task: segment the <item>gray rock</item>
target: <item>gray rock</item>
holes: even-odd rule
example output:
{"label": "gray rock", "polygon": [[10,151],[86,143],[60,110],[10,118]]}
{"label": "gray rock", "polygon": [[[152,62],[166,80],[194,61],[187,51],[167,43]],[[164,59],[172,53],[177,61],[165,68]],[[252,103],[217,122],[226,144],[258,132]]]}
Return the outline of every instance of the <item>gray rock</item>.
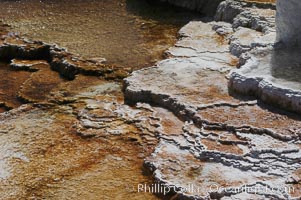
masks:
{"label": "gray rock", "polygon": [[298,0],[277,0],[277,18],[276,16],[277,22],[277,41],[285,43],[289,45],[296,45],[300,46],[301,44],[301,11],[300,13],[301,6],[301,2]]}
{"label": "gray rock", "polygon": [[218,21],[223,21],[231,23],[233,22],[234,18],[244,10],[241,2],[231,0],[228,0],[224,1],[218,6],[217,11],[215,16],[215,20]]}

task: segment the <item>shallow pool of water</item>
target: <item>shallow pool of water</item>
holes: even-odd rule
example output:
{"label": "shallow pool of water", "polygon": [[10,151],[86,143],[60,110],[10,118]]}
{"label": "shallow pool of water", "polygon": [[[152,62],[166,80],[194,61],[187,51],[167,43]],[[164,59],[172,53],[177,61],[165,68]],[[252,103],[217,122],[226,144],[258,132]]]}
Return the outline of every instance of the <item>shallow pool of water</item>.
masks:
{"label": "shallow pool of water", "polygon": [[60,0],[44,1],[36,0],[8,1],[0,0],[0,16],[5,22],[10,24],[15,32],[19,32],[31,39],[40,40],[51,43],[56,43],[66,48],[71,52],[76,53],[89,58],[100,57],[106,58],[108,62],[123,65],[128,67],[139,68],[149,65],[161,58],[164,51],[175,42],[178,29],[191,20],[199,18],[199,15],[162,5],[150,5],[143,0]]}

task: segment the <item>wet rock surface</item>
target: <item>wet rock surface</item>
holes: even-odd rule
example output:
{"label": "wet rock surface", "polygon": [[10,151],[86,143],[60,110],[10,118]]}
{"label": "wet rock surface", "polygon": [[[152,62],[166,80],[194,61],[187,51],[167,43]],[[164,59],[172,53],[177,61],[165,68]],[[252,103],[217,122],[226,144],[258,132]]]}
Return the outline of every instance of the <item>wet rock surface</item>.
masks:
{"label": "wet rock surface", "polygon": [[162,55],[164,51],[176,42],[176,35],[179,29],[191,20],[199,18],[199,14],[172,8],[169,6],[151,6],[144,0],[113,0],[109,1],[105,0],[79,0],[45,1],[34,0],[16,1],[0,1],[0,18],[7,23],[11,25],[11,31],[15,34],[22,35],[33,40],[38,40],[50,43],[54,43],[66,48],[74,54],[79,54],[84,57],[89,58],[102,57],[106,58],[108,62],[135,69],[139,69],[151,65],[157,61],[162,59]]}
{"label": "wet rock surface", "polygon": [[[133,123],[129,124],[124,121],[115,114],[111,113],[110,121],[117,121],[114,127],[112,122],[106,130],[102,130],[97,127],[92,127],[86,128],[80,127],[82,132],[87,131],[98,131],[98,135],[92,138],[79,135],[78,130],[81,123],[85,123],[83,119],[77,119],[85,111],[86,107],[77,106],[78,111],[73,110],[72,106],[63,106],[55,107],[43,106],[33,107],[28,105],[6,114],[1,114],[1,155],[3,155],[1,162],[1,183],[0,190],[2,195],[1,199],[29,199],[33,198],[38,199],[113,199],[124,198],[139,199],[143,198],[150,199],[157,199],[151,194],[137,193],[133,193],[130,186],[144,182],[149,182],[148,178],[142,175],[141,170],[143,154],[148,155],[151,150],[147,145],[142,144],[142,140],[138,134],[138,130]],[[97,119],[99,123],[108,123],[106,119],[103,119],[95,114],[93,120]],[[122,127],[122,137],[115,133]],[[103,107],[99,110],[95,109],[94,113],[103,111]],[[142,156],[137,156],[137,152],[141,152]],[[104,106],[101,103],[97,102],[98,106]],[[109,104],[106,99],[103,103]],[[107,97],[111,104],[112,100]],[[116,193],[120,196],[116,198]],[[107,134],[101,134],[102,131]]]}
{"label": "wet rock surface", "polygon": [[[151,153],[157,141],[155,137],[161,119],[150,106],[142,104],[134,108],[124,105],[121,84],[110,79],[121,79],[123,75],[114,76],[115,72],[120,74],[122,69],[116,70],[98,60],[86,60],[77,58],[58,47],[54,46],[49,48],[50,59],[40,60],[32,60],[31,55],[40,59],[45,58],[35,50],[48,44],[41,44],[37,48],[35,42],[29,42],[25,39],[17,37],[4,37],[3,44],[0,48],[19,49],[8,54],[1,54],[3,60],[12,59],[10,64],[6,63],[1,64],[3,75],[1,87],[1,100],[6,109],[13,109],[0,115],[0,135],[1,139],[0,150],[1,159],[0,166],[0,187],[1,199],[126,199],[158,199],[152,193],[134,193],[134,187],[140,183],[148,183],[152,179],[142,173],[143,158]],[[51,69],[54,61],[61,67],[57,69],[61,74]],[[102,74],[98,73],[100,68],[107,66],[111,69]],[[67,75],[73,75],[72,80],[68,80]]]}
{"label": "wet rock surface", "polygon": [[[0,57],[10,63],[0,63],[0,71],[4,74],[0,88],[0,111],[11,110],[0,114],[0,189],[1,199],[159,199],[263,199],[301,199],[301,171],[301,119],[299,115],[291,113],[268,106],[260,101],[233,93],[228,86],[234,90],[233,78],[236,73],[245,68],[244,64],[250,60],[250,51],[257,51],[271,48],[275,40],[272,4],[263,4],[256,3],[257,7],[250,7],[251,3],[238,2],[246,7],[242,10],[256,10],[257,14],[244,16],[237,14],[237,19],[247,18],[248,23],[231,21],[210,22],[192,21],[180,30],[178,42],[165,53],[166,59],[158,62],[155,66],[132,72],[122,85],[121,80],[129,74],[132,70],[106,63],[102,58],[86,59],[68,52],[59,46],[28,40],[20,36],[9,33],[3,28],[3,35],[0,46]],[[162,191],[139,190],[138,184],[150,185],[161,184],[168,195],[164,196]],[[269,19],[259,16],[255,20],[260,19],[260,27],[248,24],[253,18],[266,9],[272,9],[267,11]],[[244,88],[244,83],[238,84]]]}
{"label": "wet rock surface", "polygon": [[[3,75],[2,80],[1,78],[2,83],[0,87],[0,102],[3,111],[18,107],[23,103],[36,103],[46,101],[48,101],[47,96],[53,89],[59,86],[59,84],[67,81],[76,79],[77,75],[81,74],[89,76],[97,76],[112,80],[120,80],[128,75],[131,69],[104,63],[104,61],[100,59],[91,59],[87,60],[76,55],[71,54],[66,50],[55,45],[51,45],[41,42],[32,41],[18,36],[13,35],[7,34],[3,34],[0,43],[0,57],[3,61],[0,65],[0,69]],[[7,63],[8,60],[10,64]]]}
{"label": "wet rock surface", "polygon": [[[63,76],[68,79],[74,79],[75,75],[79,74],[92,75],[103,76],[110,73],[123,70],[120,74],[125,74],[126,77],[126,72],[131,70],[120,66],[105,64],[102,59],[85,59],[80,57],[80,56],[69,53],[66,49],[58,47],[57,45],[53,45],[42,42],[33,41],[17,36],[12,36],[8,34],[3,36],[2,40],[0,42],[0,58],[3,60],[11,60],[15,59],[30,60],[42,60],[47,61],[53,70],[59,72]],[[11,66],[17,70],[26,70],[31,71],[30,66],[36,64],[16,63],[12,62]],[[110,75],[111,78],[114,78],[114,75]]]}
{"label": "wet rock surface", "polygon": [[1,137],[0,152],[0,187],[1,199],[158,199],[153,193],[136,193],[136,186],[141,183],[151,183],[152,178],[143,174],[143,158],[150,154],[157,143],[156,136],[162,128],[160,115],[173,116],[170,112],[158,108],[158,111],[146,104],[139,105],[135,108],[124,105],[120,82],[132,69],[106,63],[104,59],[98,58],[86,59],[70,53],[65,49],[55,45],[29,40],[11,32],[5,26],[1,26],[0,58],[4,61],[0,66],[2,74],[0,90],[0,133]]}

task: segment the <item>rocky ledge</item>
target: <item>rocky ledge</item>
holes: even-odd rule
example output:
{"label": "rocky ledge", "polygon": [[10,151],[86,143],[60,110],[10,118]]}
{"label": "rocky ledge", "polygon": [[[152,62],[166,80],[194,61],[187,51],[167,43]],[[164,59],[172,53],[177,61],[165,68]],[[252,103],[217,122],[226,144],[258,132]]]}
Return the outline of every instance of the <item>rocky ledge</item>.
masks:
{"label": "rocky ledge", "polygon": [[116,199],[116,188],[119,188],[118,194],[124,199],[158,199],[152,194],[137,193],[133,194],[130,190],[131,186],[144,182],[149,182],[149,178],[141,173],[144,157],[149,156],[157,142],[156,136],[160,130],[163,117],[172,119],[173,114],[161,108],[153,108],[146,104],[140,104],[135,107],[131,107],[123,104],[123,95],[121,89],[121,80],[128,72],[125,68],[109,65],[101,58],[87,59],[69,53],[64,49],[57,46],[35,41],[30,41],[8,31],[0,29],[2,36],[0,44],[0,57],[7,62],[0,63],[0,71],[2,75],[0,85],[0,189],[1,199]]}
{"label": "rocky ledge", "polygon": [[[240,86],[242,91],[251,95],[247,89],[256,83],[250,82],[233,84],[235,75],[247,66],[250,58],[249,52],[257,52],[262,48],[267,49],[271,48],[276,40],[275,27],[275,12],[274,8],[249,7],[244,2],[227,1],[221,3],[216,14],[216,19],[231,22],[191,22],[179,31],[180,39],[175,45],[166,52],[166,59],[149,68],[133,72],[130,77],[125,79],[124,88],[125,99],[126,103],[133,105],[141,102],[159,106],[169,110],[180,120],[172,129],[163,130],[157,137],[159,142],[152,155],[145,159],[144,165],[153,175],[157,183],[161,185],[176,199],[300,199],[301,177],[301,133],[301,119],[299,115],[286,112],[267,105],[260,101],[241,96],[232,92],[228,85],[233,89]],[[240,10],[234,17],[232,12],[234,8]]]}
{"label": "rocky ledge", "polygon": [[55,88],[61,83],[68,80],[74,80],[77,76],[81,75],[101,77],[107,80],[113,80],[120,81],[130,73],[131,69],[130,69],[115,65],[107,64],[104,58],[92,58],[88,59],[70,53],[65,49],[53,44],[49,44],[39,41],[32,41],[8,31],[9,27],[0,25],[5,30],[1,30],[0,51],[0,60],[4,62],[1,65],[0,70],[3,75],[2,80],[2,85],[0,89],[0,106],[6,110],[16,108],[23,103],[35,103],[47,100],[47,96],[51,90]]}
{"label": "rocky ledge", "polygon": [[300,49],[282,49],[264,48],[252,51],[248,54],[248,58],[245,64],[239,69],[231,72],[229,86],[234,91],[246,95],[253,95],[265,102],[293,112],[301,113],[301,88],[298,79],[298,70],[296,67],[300,61],[297,55]]}
{"label": "rocky ledge", "polygon": [[[123,83],[124,99],[122,94],[120,81],[114,82],[108,79],[121,80],[129,70],[107,64],[101,59],[85,59],[72,54],[57,46],[34,41],[30,41],[8,32],[2,37],[0,45],[0,57],[10,62],[3,71],[3,82],[5,98],[0,100],[0,105],[15,109],[0,114],[0,153],[5,156],[0,161],[0,193],[4,199],[88,199],[116,199],[116,188],[126,188],[117,192],[124,199],[156,199],[146,187],[146,193],[137,190],[137,185],[143,183],[156,187],[149,179],[141,174],[141,164],[154,178],[156,183],[162,185],[171,199],[301,199],[301,119],[299,115],[281,110],[267,105],[260,101],[233,93],[237,85],[242,87],[241,91],[252,92],[247,90],[252,84],[234,84],[233,77],[241,71],[246,70],[254,55],[260,58],[266,56],[265,49],[271,49],[276,38],[275,29],[275,6],[271,4],[263,4],[227,0],[218,5],[214,22],[191,22],[180,30],[178,42],[166,52],[166,58],[152,67],[133,72]],[[26,105],[21,106],[10,98],[16,94]]]}
{"label": "rocky ledge", "polygon": [[[301,89],[299,79],[299,68],[301,61],[298,55],[300,51],[300,14],[299,12],[301,5],[298,1],[289,1],[277,0],[277,41],[277,45],[268,47],[264,45],[260,48],[256,48],[242,55],[241,60],[243,61],[240,70],[235,70],[231,73],[229,87],[234,91],[242,94],[253,95],[265,102],[293,112],[301,113]],[[271,38],[270,34],[264,31],[267,37],[264,39]],[[269,28],[264,28],[261,30],[269,30]]]}
{"label": "rocky ledge", "polygon": [[60,73],[64,77],[70,80],[74,79],[77,74],[91,75],[100,76],[106,76],[112,79],[121,79],[127,76],[127,75],[130,70],[125,68],[107,64],[104,63],[105,59],[101,58],[95,58],[89,59],[81,58],[80,56],[71,54],[65,49],[58,46],[54,44],[49,44],[39,41],[32,41],[14,34],[10,33],[3,35],[0,41],[0,59],[9,61],[13,59],[32,60],[43,60],[47,61],[52,69]]}

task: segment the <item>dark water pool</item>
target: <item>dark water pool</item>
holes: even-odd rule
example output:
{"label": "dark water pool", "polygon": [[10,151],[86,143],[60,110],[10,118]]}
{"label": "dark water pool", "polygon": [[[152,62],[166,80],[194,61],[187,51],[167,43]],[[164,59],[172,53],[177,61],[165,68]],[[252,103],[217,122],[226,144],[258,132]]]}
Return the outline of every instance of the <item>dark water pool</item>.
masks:
{"label": "dark water pool", "polygon": [[175,42],[178,29],[191,20],[199,18],[199,15],[170,7],[165,5],[150,5],[144,0],[42,0],[34,0],[8,1],[0,0],[0,17],[6,22],[10,24],[15,32],[19,32],[28,37],[37,40],[41,40],[52,43],[56,43],[67,48],[71,52],[76,53],[89,58],[102,57],[106,58],[109,62],[135,68],[140,68],[149,65],[162,57],[163,51],[165,50]]}

